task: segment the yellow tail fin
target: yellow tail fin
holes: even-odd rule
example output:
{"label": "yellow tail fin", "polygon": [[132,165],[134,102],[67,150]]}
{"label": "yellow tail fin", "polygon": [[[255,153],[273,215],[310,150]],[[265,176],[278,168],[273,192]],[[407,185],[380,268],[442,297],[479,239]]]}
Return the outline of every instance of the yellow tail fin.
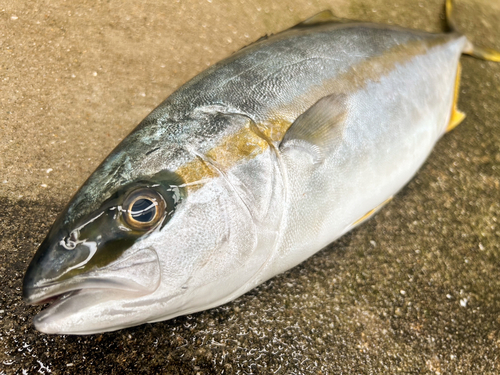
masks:
{"label": "yellow tail fin", "polygon": [[[464,53],[483,60],[496,62],[500,62],[500,52],[492,49],[480,47],[476,46],[469,42],[468,45],[464,51]],[[454,0],[446,0],[445,6],[446,12],[446,20],[449,28],[453,31],[457,31],[456,23],[453,17],[453,12]]]}

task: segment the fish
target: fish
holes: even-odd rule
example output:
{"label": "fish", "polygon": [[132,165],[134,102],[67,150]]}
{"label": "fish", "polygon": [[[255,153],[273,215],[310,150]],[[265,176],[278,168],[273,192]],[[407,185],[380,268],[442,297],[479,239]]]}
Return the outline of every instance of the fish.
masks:
{"label": "fish", "polygon": [[23,282],[23,298],[27,304],[50,304],[33,318],[35,329],[48,334],[94,334],[164,320],[208,309],[227,303],[269,279],[293,267],[373,216],[414,176],[441,136],[462,122],[465,116],[457,107],[462,53],[486,60],[500,61],[500,52],[472,45],[456,28],[452,18],[453,1],[445,1],[449,32],[434,34],[393,26],[338,19],[327,10],[279,34],[264,37],[211,67],[187,82],[151,112],[111,153],[91,175],[60,214],[29,264]]}

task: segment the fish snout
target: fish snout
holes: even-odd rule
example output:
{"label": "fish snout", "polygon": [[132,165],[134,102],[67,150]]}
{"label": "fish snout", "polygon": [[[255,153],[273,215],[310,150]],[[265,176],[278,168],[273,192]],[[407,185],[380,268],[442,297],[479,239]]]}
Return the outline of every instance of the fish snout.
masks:
{"label": "fish snout", "polygon": [[57,244],[53,245],[49,234],[41,244],[37,250],[34,257],[29,265],[23,280],[23,297],[24,301],[30,304],[34,304],[41,303],[40,298],[40,292],[58,281],[58,280],[67,268],[66,265],[76,263],[78,256],[78,251],[73,252],[63,249],[61,245]]}
{"label": "fish snout", "polygon": [[83,289],[110,289],[119,290],[129,293],[149,294],[156,290],[160,282],[161,277],[159,260],[156,251],[150,248],[132,249],[133,241],[118,241],[103,243],[87,240],[68,243],[68,237],[59,233],[55,235],[49,235],[42,243],[38,249],[27,270],[23,282],[23,300],[29,304],[41,304],[49,302],[67,293]]}

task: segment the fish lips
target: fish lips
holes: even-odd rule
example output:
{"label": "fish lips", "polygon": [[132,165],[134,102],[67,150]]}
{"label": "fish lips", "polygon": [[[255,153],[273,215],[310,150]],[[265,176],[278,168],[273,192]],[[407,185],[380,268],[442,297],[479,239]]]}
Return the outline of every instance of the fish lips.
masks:
{"label": "fish lips", "polygon": [[118,295],[126,300],[153,293],[160,284],[161,278],[160,263],[156,252],[151,247],[128,252],[117,260],[105,267],[97,268],[60,282],[46,281],[30,277],[28,272],[24,280],[23,291],[23,297],[26,302],[34,305],[38,304],[51,303],[50,307],[39,314],[35,319],[35,326],[37,321],[49,315],[55,310],[60,309],[58,305],[68,298],[83,293],[97,293],[101,295],[100,299],[115,299]]}

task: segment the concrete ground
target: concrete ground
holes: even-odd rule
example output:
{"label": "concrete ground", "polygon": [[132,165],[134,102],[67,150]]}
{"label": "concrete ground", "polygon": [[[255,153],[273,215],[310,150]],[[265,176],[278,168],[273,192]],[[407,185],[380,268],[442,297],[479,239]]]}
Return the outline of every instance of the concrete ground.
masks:
{"label": "concrete ground", "polygon": [[[450,134],[445,135],[417,176],[374,218],[301,265],[224,306],[193,315],[101,335],[85,336],[44,335],[34,330],[31,320],[41,307],[26,306],[21,299],[22,278],[29,261],[57,215],[78,187],[121,139],[164,98],[194,75],[263,35],[278,32],[326,8],[341,17],[393,24],[436,32],[444,30],[443,0],[324,0],[298,1],[240,0],[142,1],[132,0],[36,1],[2,0],[0,8],[0,374],[27,373],[146,373],[186,374],[233,373],[323,374],[334,373],[500,373],[500,222],[500,65],[464,57],[460,107],[467,115],[466,121]],[[457,0],[457,18],[461,29],[475,42],[500,49],[500,3],[489,0]]]}

